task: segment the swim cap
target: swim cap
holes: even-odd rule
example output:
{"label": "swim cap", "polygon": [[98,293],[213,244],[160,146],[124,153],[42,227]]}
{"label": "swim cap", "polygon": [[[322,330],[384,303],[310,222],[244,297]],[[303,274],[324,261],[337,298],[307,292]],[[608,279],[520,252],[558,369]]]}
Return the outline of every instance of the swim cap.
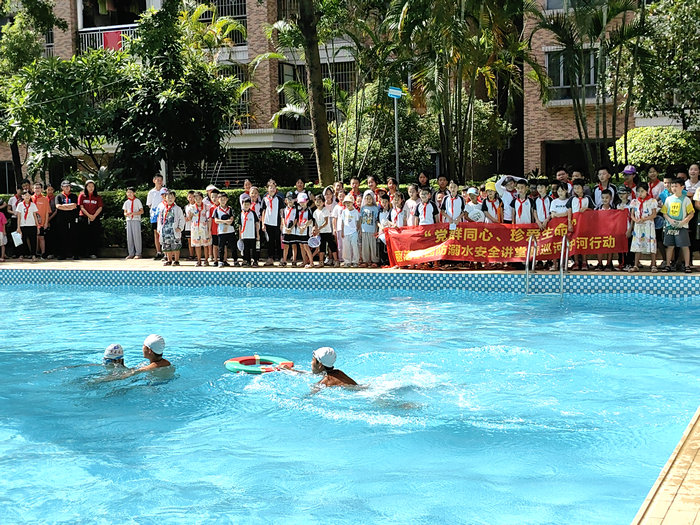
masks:
{"label": "swim cap", "polygon": [[110,360],[119,359],[123,359],[124,353],[122,346],[118,344],[111,344],[106,348],[104,352],[103,359],[112,359]]}
{"label": "swim cap", "polygon": [[143,344],[150,349],[153,353],[158,355],[162,355],[165,347],[165,342],[161,335],[154,334],[150,334],[145,340]]}
{"label": "swim cap", "polygon": [[324,366],[328,368],[332,368],[336,360],[336,353],[334,349],[330,347],[322,347],[317,349],[313,352],[313,356],[318,361]]}

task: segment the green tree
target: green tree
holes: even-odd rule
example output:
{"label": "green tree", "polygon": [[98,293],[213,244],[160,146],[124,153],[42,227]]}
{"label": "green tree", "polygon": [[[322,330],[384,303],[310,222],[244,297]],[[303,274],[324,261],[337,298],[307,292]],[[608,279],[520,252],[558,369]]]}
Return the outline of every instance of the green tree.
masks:
{"label": "green tree", "polygon": [[22,127],[10,118],[7,108],[10,103],[9,86],[13,81],[12,77],[22,69],[41,57],[43,52],[43,35],[55,27],[65,31],[68,23],[56,17],[53,10],[54,4],[48,0],[26,0],[17,5],[8,0],[0,0],[0,17],[9,16],[12,20],[0,29],[0,140],[7,140],[10,145],[16,182],[19,185],[23,177],[22,172],[23,163],[20,154],[19,145],[28,143]]}
{"label": "green tree", "polygon": [[448,177],[460,181],[470,178],[473,171],[473,160],[475,109],[477,99],[493,99],[497,96],[500,82],[503,90],[511,93],[511,99],[522,93],[522,63],[529,63],[542,86],[545,77],[540,66],[534,61],[526,43],[522,41],[517,21],[522,19],[523,11],[532,9],[531,3],[518,0],[497,1],[493,0],[468,1],[464,0],[394,0],[387,20],[393,40],[399,43],[398,56],[406,62],[429,109],[437,115],[440,135],[442,170]]}
{"label": "green tree", "polygon": [[175,165],[181,162],[195,169],[203,161],[213,161],[219,159],[222,153],[221,141],[233,116],[240,111],[239,103],[242,93],[251,86],[234,77],[221,76],[214,50],[230,44],[231,32],[244,30],[240,25],[218,18],[213,7],[207,8],[215,14],[212,24],[202,25],[201,19],[206,9],[196,8],[180,11],[181,4],[176,0],[165,0],[161,10],[146,13],[139,22],[138,35],[127,48],[142,65],[136,77],[118,126],[118,136],[122,145],[120,160],[121,164],[153,164],[154,160],[165,158],[170,176]]}
{"label": "green tree", "polygon": [[637,100],[637,109],[643,114],[653,116],[658,112],[679,120],[684,130],[700,125],[700,103],[698,97],[700,90],[700,14],[700,3],[695,1],[660,0],[649,5],[647,19],[651,33],[642,40],[641,48],[656,59],[653,67],[641,68],[636,78],[635,93]]}
{"label": "green tree", "polygon": [[23,136],[34,152],[30,163],[41,168],[52,156],[75,157],[81,170],[97,175],[101,166],[108,166],[113,152],[108,148],[110,144],[119,149],[116,130],[116,118],[123,110],[135,65],[129,62],[125,53],[107,50],[92,50],[65,60],[50,58],[36,61],[24,68],[13,78],[8,91],[10,99],[9,112],[13,125],[23,131]]}
{"label": "green tree", "polygon": [[[611,137],[616,137],[619,115],[619,102],[624,99],[623,126],[626,133],[631,102],[631,92],[623,93],[624,87],[628,82],[625,77],[632,79],[640,62],[649,63],[647,55],[639,51],[638,40],[648,33],[642,8],[636,0],[590,0],[583,2],[565,2],[563,11],[536,11],[537,23],[533,32],[544,31],[549,34],[560,50],[553,53],[554,60],[561,60],[565,84],[570,86],[573,111],[579,139],[582,144],[590,173],[594,172],[594,166],[602,163],[604,148]],[[620,55],[624,52],[635,57],[629,68],[621,68]],[[592,126],[588,116],[592,108],[595,119]],[[617,162],[617,148],[613,147],[614,161]],[[611,129],[608,131],[608,115],[610,111]],[[549,98],[544,93],[543,103]]]}

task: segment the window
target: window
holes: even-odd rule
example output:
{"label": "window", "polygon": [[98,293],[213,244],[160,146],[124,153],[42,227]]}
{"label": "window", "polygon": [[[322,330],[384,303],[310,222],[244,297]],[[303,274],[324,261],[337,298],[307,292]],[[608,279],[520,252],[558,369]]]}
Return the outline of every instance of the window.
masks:
{"label": "window", "polygon": [[[564,58],[561,51],[546,52],[547,69],[548,75],[551,81],[550,94],[552,100],[568,100],[572,99],[572,92],[570,83],[564,67]],[[584,77],[583,82],[576,82],[579,87],[585,86],[585,94],[586,98],[595,98],[597,78],[597,59],[598,55],[597,50],[589,50],[584,53]]]}
{"label": "window", "polygon": [[[212,4],[216,7],[218,17],[226,17],[231,18],[239,22],[242,26],[247,28],[247,15],[246,0],[213,0]],[[246,43],[245,37],[238,32],[232,34],[235,45],[242,45]],[[212,17],[212,12],[206,12],[201,18],[202,22],[211,21]]]}
{"label": "window", "polygon": [[14,194],[16,188],[15,177],[13,165],[12,161],[0,161],[0,194],[5,194],[7,195]]}
{"label": "window", "polygon": [[[250,90],[246,90],[242,95],[238,104],[238,112],[242,115],[240,125],[246,129],[250,127]],[[221,76],[228,77],[235,77],[242,82],[246,82],[248,78],[247,70],[245,67],[235,64],[229,64],[220,68],[219,73]]]}
{"label": "window", "polygon": [[146,0],[82,0],[82,10],[83,28],[95,27],[116,26],[122,25],[135,24],[141,14],[147,10]]}

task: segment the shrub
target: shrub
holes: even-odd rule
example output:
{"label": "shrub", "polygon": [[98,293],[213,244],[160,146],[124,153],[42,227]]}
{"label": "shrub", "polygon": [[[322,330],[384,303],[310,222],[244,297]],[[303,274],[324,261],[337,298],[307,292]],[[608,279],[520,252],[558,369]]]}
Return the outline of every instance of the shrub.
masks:
{"label": "shrub", "polygon": [[[666,170],[671,167],[679,165],[685,166],[700,159],[700,143],[695,135],[691,132],[672,127],[640,127],[629,130],[627,134],[628,148],[627,162],[636,166],[657,165],[660,170]],[[624,153],[624,137],[617,140],[616,145],[619,159]],[[609,150],[610,159],[614,157],[612,146]]]}

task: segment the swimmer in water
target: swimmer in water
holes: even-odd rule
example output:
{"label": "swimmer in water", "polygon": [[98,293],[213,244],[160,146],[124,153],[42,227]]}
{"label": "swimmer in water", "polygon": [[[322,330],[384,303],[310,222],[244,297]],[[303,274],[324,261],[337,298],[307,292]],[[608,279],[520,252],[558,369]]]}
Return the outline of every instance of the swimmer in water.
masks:
{"label": "swimmer in water", "polygon": [[322,347],[314,350],[311,366],[312,373],[317,374],[325,374],[325,377],[317,384],[329,387],[334,386],[355,386],[358,384],[343,372],[334,368],[334,364],[337,358],[335,350],[330,347]]}
{"label": "swimmer in water", "polygon": [[105,350],[103,356],[103,365],[108,368],[124,367],[124,352],[122,346],[118,344],[110,344]]}
{"label": "swimmer in water", "polygon": [[165,348],[165,342],[162,336],[155,334],[150,334],[145,340],[143,344],[143,356],[150,360],[149,364],[139,368],[134,371],[136,373],[154,370],[158,368],[171,366],[171,363],[163,357],[163,352]]}
{"label": "swimmer in water", "polygon": [[143,372],[153,372],[163,368],[170,367],[171,363],[163,357],[163,352],[165,348],[165,342],[162,336],[155,334],[151,334],[145,340],[143,344],[143,356],[149,360],[149,364],[140,367],[135,369],[127,369],[122,373],[115,373],[103,378],[96,380],[96,382],[101,382],[125,379]]}

